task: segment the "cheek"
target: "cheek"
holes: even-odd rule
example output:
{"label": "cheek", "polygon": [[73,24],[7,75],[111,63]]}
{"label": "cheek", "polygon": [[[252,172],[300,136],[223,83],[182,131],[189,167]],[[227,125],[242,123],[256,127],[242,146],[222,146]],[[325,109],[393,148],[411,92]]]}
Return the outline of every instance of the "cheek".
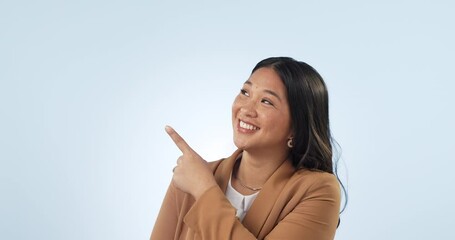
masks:
{"label": "cheek", "polygon": [[231,112],[231,118],[234,123],[235,117],[236,119],[236,114],[238,107],[237,103],[236,103],[237,101],[235,100],[232,105]]}
{"label": "cheek", "polygon": [[234,118],[235,113],[236,113],[239,108],[239,101],[237,96],[234,100],[234,101],[232,105],[232,110],[231,108],[232,112],[232,117]]}
{"label": "cheek", "polygon": [[275,129],[284,134],[289,135],[289,134],[291,131],[292,127],[291,120],[289,116],[284,116],[281,114],[274,117],[275,120],[273,122],[269,122],[274,126],[282,126]]}
{"label": "cheek", "polygon": [[294,135],[291,133],[293,132],[292,128],[293,130],[291,118],[290,117],[286,119],[287,120],[282,123],[286,126],[286,129],[283,129],[287,132],[288,138],[290,135]]}

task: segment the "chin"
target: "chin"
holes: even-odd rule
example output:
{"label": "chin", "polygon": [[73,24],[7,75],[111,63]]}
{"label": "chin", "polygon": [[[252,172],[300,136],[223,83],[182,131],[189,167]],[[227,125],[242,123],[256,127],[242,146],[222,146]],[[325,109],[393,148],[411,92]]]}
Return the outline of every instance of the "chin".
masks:
{"label": "chin", "polygon": [[239,149],[246,150],[248,146],[248,144],[243,142],[238,142],[234,140],[234,145]]}

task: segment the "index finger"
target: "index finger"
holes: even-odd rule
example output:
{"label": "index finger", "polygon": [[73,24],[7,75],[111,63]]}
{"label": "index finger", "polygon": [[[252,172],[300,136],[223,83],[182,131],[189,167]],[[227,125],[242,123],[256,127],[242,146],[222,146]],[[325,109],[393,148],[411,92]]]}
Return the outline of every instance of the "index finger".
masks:
{"label": "index finger", "polygon": [[171,138],[182,153],[192,152],[193,151],[192,149],[186,142],[172,127],[166,125],[165,130]]}

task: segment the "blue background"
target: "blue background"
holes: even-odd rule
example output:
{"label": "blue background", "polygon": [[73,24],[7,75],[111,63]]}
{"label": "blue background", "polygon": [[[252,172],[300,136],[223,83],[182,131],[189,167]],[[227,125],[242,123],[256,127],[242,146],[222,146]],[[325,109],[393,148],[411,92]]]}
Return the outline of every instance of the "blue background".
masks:
{"label": "blue background", "polygon": [[289,56],[308,62],[323,75],[329,87],[331,103],[331,124],[334,136],[343,148],[340,170],[349,191],[349,203],[336,236],[337,240],[432,239],[455,239],[454,176],[455,120],[454,105],[455,4],[451,1],[245,1],[20,1],[2,1],[0,7],[0,239],[148,239],[179,152],[163,130],[169,123],[206,159],[215,160],[228,155],[233,151],[230,111],[233,100],[256,62],[270,56]]}

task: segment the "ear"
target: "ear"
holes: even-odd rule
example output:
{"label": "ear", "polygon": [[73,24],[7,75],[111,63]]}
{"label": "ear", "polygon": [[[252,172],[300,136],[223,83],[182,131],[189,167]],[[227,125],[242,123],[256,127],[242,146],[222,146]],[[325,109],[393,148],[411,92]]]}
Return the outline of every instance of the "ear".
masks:
{"label": "ear", "polygon": [[293,128],[291,128],[287,136],[287,139],[293,138],[295,134],[294,135],[294,131]]}

